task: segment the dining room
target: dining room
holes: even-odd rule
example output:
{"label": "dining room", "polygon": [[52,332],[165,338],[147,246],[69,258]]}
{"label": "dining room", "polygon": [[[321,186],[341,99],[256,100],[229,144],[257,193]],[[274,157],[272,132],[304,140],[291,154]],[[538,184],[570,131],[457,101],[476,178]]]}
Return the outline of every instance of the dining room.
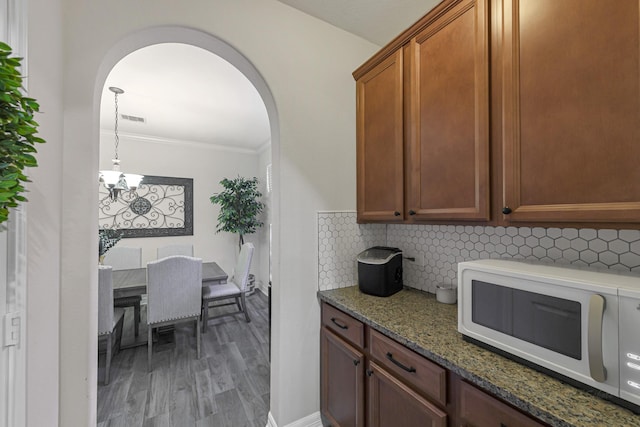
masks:
{"label": "dining room", "polygon": [[[264,425],[269,408],[269,300],[267,296],[270,277],[270,128],[265,107],[254,86],[233,65],[210,52],[187,44],[163,43],[140,49],[123,58],[110,72],[102,92],[100,128],[100,172],[117,169],[125,178],[134,173],[144,176],[141,183],[119,191],[115,184],[101,183],[98,195],[101,269],[109,267],[114,309],[113,325],[123,316],[111,342],[99,342],[98,379],[98,425],[142,425],[145,421],[160,423],[177,419],[190,419],[203,425],[238,425],[239,420]],[[182,257],[200,260],[200,315],[197,321],[166,325],[153,325],[151,269],[168,258]],[[255,200],[263,206],[256,216],[254,231],[241,235],[222,230],[220,216],[223,206],[210,198],[225,191],[224,180],[253,181]],[[184,274],[177,274],[174,280],[181,289],[164,303],[176,307],[187,286],[182,280]],[[224,288],[236,283],[241,287],[240,297],[224,301]],[[240,239],[253,248],[248,265],[241,263]],[[169,276],[176,267],[170,266],[161,276]],[[246,278],[238,272],[246,268]]]}

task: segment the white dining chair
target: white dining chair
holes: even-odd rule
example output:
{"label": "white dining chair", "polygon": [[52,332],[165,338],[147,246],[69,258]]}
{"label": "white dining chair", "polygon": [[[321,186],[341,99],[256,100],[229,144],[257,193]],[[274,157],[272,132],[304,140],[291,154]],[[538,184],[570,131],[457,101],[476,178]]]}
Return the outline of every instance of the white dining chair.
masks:
{"label": "white dining chair", "polygon": [[[111,363],[114,347],[119,349],[122,330],[122,325],[124,317],[124,308],[114,308],[112,269],[110,266],[99,266],[98,296],[99,300],[98,315],[98,337],[106,336],[106,363],[104,381],[105,385],[109,384]],[[117,340],[114,342],[114,336]]]}
{"label": "white dining chair", "polygon": [[116,246],[109,250],[105,255],[103,263],[105,265],[111,266],[115,270],[119,270],[141,268],[141,256],[142,248],[138,247],[122,247]]}
{"label": "white dining chair", "polygon": [[148,297],[147,310],[148,336],[148,371],[152,371],[152,332],[154,328],[192,320],[195,321],[197,341],[197,358],[200,359],[200,325],[202,282],[202,259],[177,255],[150,262],[147,265],[147,293]]}
{"label": "white dining chair", "polygon": [[169,245],[157,248],[157,259],[165,258],[166,257],[176,255],[181,255],[193,257],[193,244],[175,244],[173,245]]}
{"label": "white dining chair", "polygon": [[[242,245],[235,268],[226,284],[217,284],[204,286],[202,290],[203,324],[203,332],[206,332],[208,320],[237,314],[244,313],[246,322],[250,322],[250,319],[246,304],[246,294],[250,268],[255,245],[251,243],[246,243]],[[224,313],[211,317],[209,315],[209,310],[213,308],[231,305],[237,304],[238,310],[230,313]],[[216,302],[233,299],[236,301],[222,303],[216,303]]]}
{"label": "white dining chair", "polygon": [[[142,248],[138,247],[120,247],[116,246],[108,251],[105,255],[103,263],[113,268],[113,270],[120,270],[142,268],[141,257]],[[134,331],[136,338],[139,334],[139,325],[141,317],[141,295],[116,298],[114,300],[114,306],[123,308],[130,307],[134,307]]]}

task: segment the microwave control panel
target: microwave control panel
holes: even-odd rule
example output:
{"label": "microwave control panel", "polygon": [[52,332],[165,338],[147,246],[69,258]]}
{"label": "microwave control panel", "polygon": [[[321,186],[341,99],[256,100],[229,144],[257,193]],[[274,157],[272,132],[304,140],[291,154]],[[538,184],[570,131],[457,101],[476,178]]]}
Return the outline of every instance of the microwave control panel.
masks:
{"label": "microwave control panel", "polygon": [[636,297],[621,295],[619,297],[619,337],[620,359],[620,389],[621,397],[636,404],[640,404],[640,335],[637,330],[640,325],[640,292]]}

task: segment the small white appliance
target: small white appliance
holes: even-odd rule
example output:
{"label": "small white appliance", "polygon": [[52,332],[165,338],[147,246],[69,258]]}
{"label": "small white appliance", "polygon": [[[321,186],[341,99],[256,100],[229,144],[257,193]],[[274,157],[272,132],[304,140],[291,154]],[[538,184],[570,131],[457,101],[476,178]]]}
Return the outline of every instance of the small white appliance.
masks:
{"label": "small white appliance", "polygon": [[640,276],[609,271],[599,271],[561,266],[537,264],[512,260],[478,260],[458,264],[458,329],[465,339],[500,353],[576,385],[605,392],[598,394],[639,413],[640,407]]}

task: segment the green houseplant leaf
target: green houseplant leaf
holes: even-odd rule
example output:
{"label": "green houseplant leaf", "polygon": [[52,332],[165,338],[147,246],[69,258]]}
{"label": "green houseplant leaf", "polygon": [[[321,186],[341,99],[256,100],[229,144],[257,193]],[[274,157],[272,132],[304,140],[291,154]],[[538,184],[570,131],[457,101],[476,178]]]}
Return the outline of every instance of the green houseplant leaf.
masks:
{"label": "green houseplant leaf", "polygon": [[17,207],[19,202],[25,202],[26,198],[20,194],[26,191],[22,183],[30,181],[22,171],[28,167],[37,167],[36,158],[30,153],[36,153],[35,145],[46,141],[36,135],[39,124],[33,119],[34,113],[39,112],[39,105],[35,99],[23,96],[22,76],[19,70],[22,58],[13,57],[11,47],[0,41],[0,224],[8,220],[9,208]]}
{"label": "green houseplant leaf", "polygon": [[239,234],[239,248],[244,242],[244,235],[253,233],[264,224],[257,218],[264,208],[264,204],[258,200],[263,195],[257,190],[258,180],[256,177],[249,179],[239,176],[232,180],[225,178],[220,181],[224,190],[210,197],[211,203],[220,205],[220,209],[216,231],[218,233],[222,231]]}

